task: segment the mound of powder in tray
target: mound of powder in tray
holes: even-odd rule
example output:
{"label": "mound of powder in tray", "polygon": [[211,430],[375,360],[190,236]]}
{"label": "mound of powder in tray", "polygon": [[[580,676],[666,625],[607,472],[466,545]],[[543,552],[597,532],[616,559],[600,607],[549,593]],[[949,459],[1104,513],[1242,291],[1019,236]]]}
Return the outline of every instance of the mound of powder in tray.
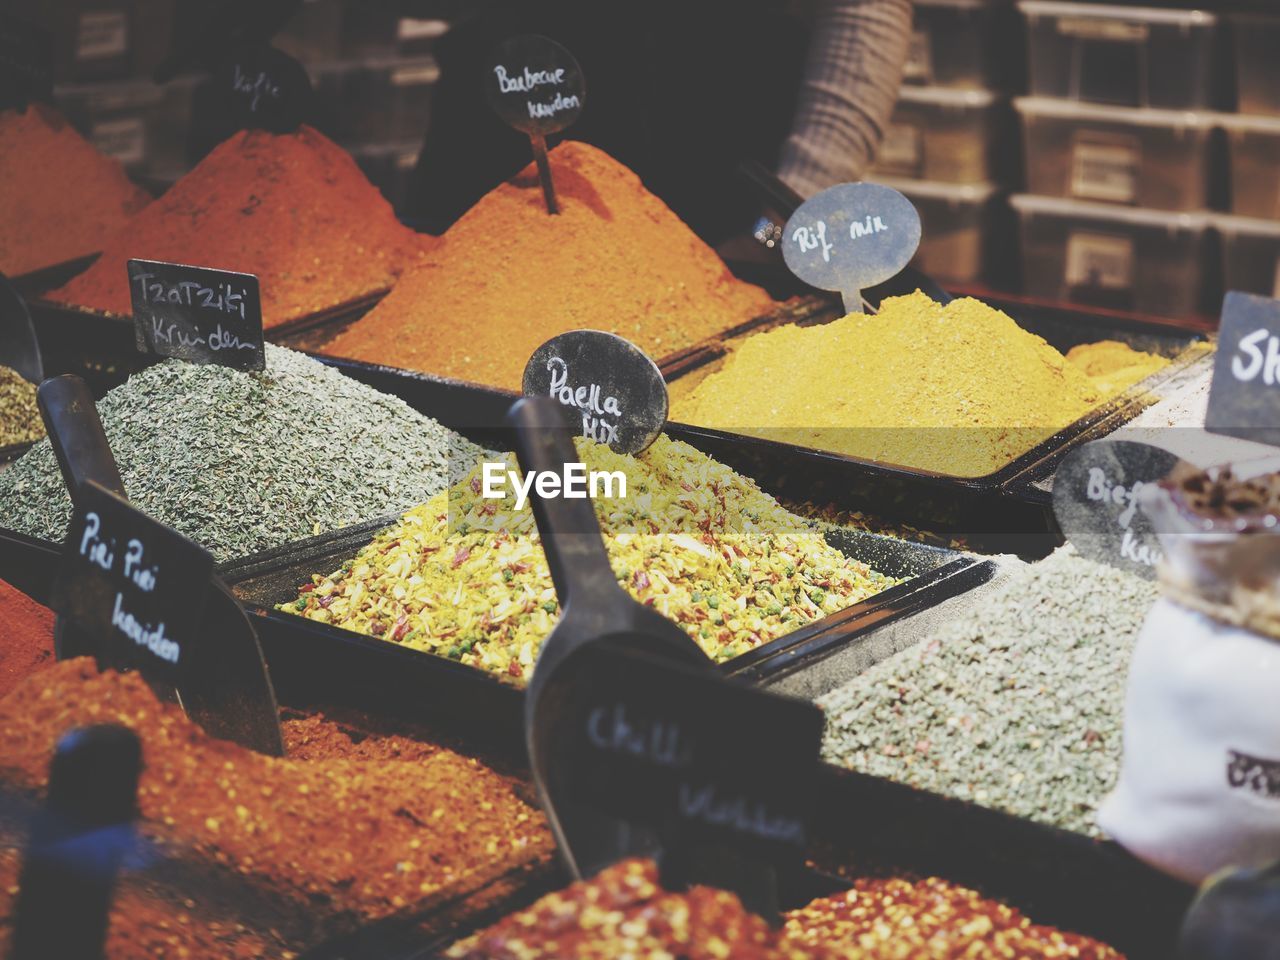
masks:
{"label": "mound of powder in tray", "polygon": [[254,274],[259,277],[264,325],[268,328],[389,289],[398,275],[433,241],[398,223],[389,204],[361,172],[350,155],[315,130],[304,126],[294,133],[279,136],[262,130],[240,132],[224,142],[109,242],[92,268],[48,295],[51,300],[121,315],[132,314],[125,262],[133,258],[162,260]]}
{"label": "mound of powder in tray", "polygon": [[828,715],[823,754],[833,763],[1096,837],[1095,809],[1116,782],[1120,760],[1125,687],[1132,647],[1158,591],[1157,584],[1082,558],[1068,545],[1041,562],[1018,568],[963,614],[917,644],[881,662],[819,701]]}
{"label": "mound of powder in tray", "polygon": [[552,960],[585,956],[598,960],[633,960],[640,957],[697,960],[946,960],[957,958],[1121,960],[1120,953],[1099,941],[1033,923],[1015,909],[938,878],[919,880],[860,878],[849,891],[814,900],[805,907],[784,913],[782,929],[771,929],[764,919],[747,912],[735,894],[698,885],[683,893],[663,890],[653,861],[627,860],[607,868],[594,877],[547,896],[450,948],[445,955],[452,960]]}
{"label": "mound of powder in tray", "polygon": [[627,338],[657,359],[767,312],[774,302],[764,291],[735,279],[715,253],[625,167],[596,148],[566,141],[549,154],[562,212],[548,216],[535,168],[530,164],[516,179],[493,190],[447,231],[422,264],[406,274],[380,305],[323,348],[326,353],[399,366],[519,390],[524,366],[538,345],[561,332],[583,328],[607,330]]}
{"label": "mound of powder in tray", "polygon": [[23,112],[11,110],[0,113],[0,273],[13,277],[95,253],[135,214],[151,201],[147,193],[129,181],[119,163],[101,153],[70,126],[53,108],[37,104]]}
{"label": "mound of powder in tray", "polygon": [[277,903],[297,929],[323,936],[349,928],[351,924],[401,914],[436,894],[468,892],[508,871],[547,857],[552,842],[542,814],[519,797],[516,783],[470,758],[446,749],[406,759],[375,760],[341,756],[302,760],[271,758],[207,736],[174,706],[160,704],[138,674],[99,673],[89,658],[56,663],[29,678],[0,703],[0,784],[32,794],[43,790],[54,744],[67,730],[91,724],[116,723],[136,731],[143,745],[143,769],[138,795],[142,834],[157,843],[163,856],[210,869],[242,885],[246,907],[263,897]]}
{"label": "mound of powder in tray", "polygon": [[[391,515],[430,498],[448,485],[450,457],[461,457],[469,469],[481,453],[479,449],[396,398],[380,393],[298,353],[267,344],[265,372],[248,373],[221,366],[168,360],[144,370],[107,394],[97,406],[129,497],[139,508],[205,546],[222,562],[360,522]],[[39,443],[0,476],[0,524],[55,542],[64,539],[72,505],[48,440]]]}
{"label": "mound of powder in tray", "polygon": [[991,474],[1170,362],[1165,357],[1143,353],[1113,341],[1077,346],[1066,358],[1040,337],[1021,328],[1006,314],[971,297],[942,305],[918,291],[909,295],[884,299],[877,314],[855,314],[812,326],[787,325],[745,337],[707,377],[691,387],[676,381],[671,420],[724,429],[841,454],[957,476],[973,477]]}
{"label": "mound of powder in tray", "polygon": [[54,615],[51,611],[11,585],[0,579],[0,697],[5,696],[31,673],[52,661],[54,649]]}

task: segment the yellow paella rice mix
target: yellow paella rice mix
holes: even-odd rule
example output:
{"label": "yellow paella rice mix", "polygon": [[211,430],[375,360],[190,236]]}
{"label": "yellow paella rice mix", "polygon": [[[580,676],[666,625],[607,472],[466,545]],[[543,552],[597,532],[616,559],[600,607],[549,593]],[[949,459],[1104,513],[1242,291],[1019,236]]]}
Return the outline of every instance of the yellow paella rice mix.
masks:
{"label": "yellow paella rice mix", "polygon": [[[899,583],[829,545],[812,522],[789,513],[753,483],[690,446],[663,436],[640,456],[625,456],[589,441],[579,440],[578,451],[588,471],[623,471],[627,480],[627,497],[593,499],[615,575],[627,592],[683,627],[713,660],[724,662]],[[541,644],[555,623],[560,609],[529,505],[516,512],[514,497],[483,499],[479,464],[463,481],[409,512],[334,574],[314,577],[282,610],[449,658],[520,681],[530,674]],[[509,455],[506,469],[517,469]]]}

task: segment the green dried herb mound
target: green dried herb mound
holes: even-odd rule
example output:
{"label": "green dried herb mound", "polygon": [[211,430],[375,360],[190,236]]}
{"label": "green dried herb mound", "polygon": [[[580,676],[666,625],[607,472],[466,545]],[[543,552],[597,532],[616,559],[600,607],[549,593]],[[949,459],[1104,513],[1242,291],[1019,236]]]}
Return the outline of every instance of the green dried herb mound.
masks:
{"label": "green dried herb mound", "polygon": [[[106,395],[97,406],[130,499],[142,510],[204,545],[222,562],[361,522],[393,515],[448,487],[452,457],[464,472],[477,463],[481,450],[396,398],[381,393],[301,354],[268,344],[265,372],[254,373],[169,359],[143,371]],[[0,476],[0,524],[53,542],[64,539],[72,507],[49,442],[36,446]]]}
{"label": "green dried herb mound", "polygon": [[4,447],[33,442],[45,436],[45,432],[37,404],[37,387],[9,367],[0,366],[0,447]]}
{"label": "green dried herb mound", "polygon": [[1125,685],[1133,645],[1159,589],[1154,583],[1082,558],[1065,546],[1041,562],[1018,569],[966,612],[917,644],[885,660],[819,701],[828,716],[823,754],[833,763],[1096,837],[1095,809],[1115,784],[1120,762]]}

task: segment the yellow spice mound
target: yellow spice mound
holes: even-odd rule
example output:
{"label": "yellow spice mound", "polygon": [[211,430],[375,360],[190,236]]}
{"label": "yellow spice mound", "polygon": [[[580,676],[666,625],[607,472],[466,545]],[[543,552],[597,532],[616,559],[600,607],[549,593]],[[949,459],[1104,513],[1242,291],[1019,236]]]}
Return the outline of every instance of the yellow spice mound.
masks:
{"label": "yellow spice mound", "polygon": [[1090,344],[1081,344],[1070,349],[1066,356],[1067,360],[1082,369],[1095,383],[1105,396],[1113,396],[1122,392],[1130,386],[1166,366],[1169,361],[1164,357],[1135,350],[1127,344],[1118,341],[1108,340]]}
{"label": "yellow spice mound", "polygon": [[943,306],[918,292],[884,301],[877,315],[853,314],[824,325],[808,327],[786,326],[747,338],[726,360],[724,366],[675,403],[671,419],[725,429],[877,461],[958,476],[981,476],[992,473],[1168,361],[1136,352],[1117,370],[1113,352],[1090,357],[1106,372],[1098,380],[1000,311],[969,297]]}

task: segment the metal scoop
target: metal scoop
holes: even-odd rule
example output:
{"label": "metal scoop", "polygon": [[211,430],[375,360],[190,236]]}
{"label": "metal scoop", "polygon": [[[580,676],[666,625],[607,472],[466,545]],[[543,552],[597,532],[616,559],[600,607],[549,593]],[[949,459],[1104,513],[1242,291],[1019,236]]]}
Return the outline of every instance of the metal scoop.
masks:
{"label": "metal scoop", "polygon": [[41,353],[27,305],[8,279],[0,273],[0,365],[11,368],[28,381],[37,385],[45,378]]}
{"label": "metal scoop", "polygon": [[[609,643],[657,654],[712,671],[711,663],[696,643],[673,622],[636,601],[619,586],[611,566],[590,499],[531,497],[532,507],[562,612],[558,623],[543,645],[526,696],[526,739],[535,782],[561,853],[575,877],[588,876],[625,856],[651,852],[657,844],[653,835],[575,804],[555,786],[550,767],[549,719],[556,706],[553,680],[560,671],[570,668],[575,654],[591,645]],[[564,463],[579,462],[563,407],[550,398],[523,398],[512,407],[507,419],[515,430],[515,447],[522,470],[561,474]]]}

